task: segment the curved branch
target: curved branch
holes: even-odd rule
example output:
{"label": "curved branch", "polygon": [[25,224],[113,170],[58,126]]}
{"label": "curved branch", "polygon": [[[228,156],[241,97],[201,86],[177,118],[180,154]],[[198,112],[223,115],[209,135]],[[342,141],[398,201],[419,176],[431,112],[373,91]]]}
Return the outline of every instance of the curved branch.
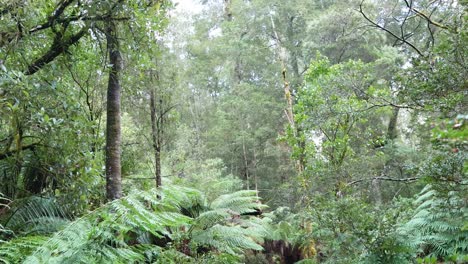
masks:
{"label": "curved branch", "polygon": [[[13,155],[19,151],[15,149],[15,150],[4,152],[6,153],[0,153],[0,160],[2,160],[7,158],[12,155]],[[33,150],[39,145],[38,143],[34,143],[29,145],[23,146],[21,147],[21,151],[28,150],[28,149]]]}
{"label": "curved branch", "polygon": [[35,60],[32,64],[30,64],[24,74],[27,75],[32,75],[38,71],[53,60],[64,52],[71,46],[75,44],[84,36],[88,29],[84,28],[77,33],[64,41],[60,41],[56,39],[48,51],[39,58]]}
{"label": "curved branch", "polygon": [[364,12],[362,7],[365,0],[362,0],[362,1],[359,6],[359,11],[366,20],[370,23],[372,27],[375,27],[389,34],[399,41],[407,45],[417,52],[419,56],[424,57],[423,53],[418,49],[415,45],[408,41],[403,37],[398,36],[394,33],[386,28],[382,26],[381,26],[367,16]]}
{"label": "curved branch", "polygon": [[64,11],[74,0],[62,0],[58,5],[57,7],[48,18],[46,22],[33,28],[29,30],[29,33],[33,33],[50,27],[56,23],[59,17]]}
{"label": "curved branch", "polygon": [[360,182],[366,181],[379,180],[389,181],[398,182],[413,182],[418,180],[422,177],[401,178],[397,178],[383,177],[371,177],[373,178],[368,178],[360,179],[347,183],[346,186],[350,186]]}
{"label": "curved branch", "polygon": [[430,17],[430,16],[421,11],[417,9],[412,6],[412,3],[410,3],[406,0],[404,1],[406,5],[406,6],[418,16],[426,20],[428,23],[440,28],[451,31],[455,31],[453,29],[447,26],[437,22],[433,21]]}

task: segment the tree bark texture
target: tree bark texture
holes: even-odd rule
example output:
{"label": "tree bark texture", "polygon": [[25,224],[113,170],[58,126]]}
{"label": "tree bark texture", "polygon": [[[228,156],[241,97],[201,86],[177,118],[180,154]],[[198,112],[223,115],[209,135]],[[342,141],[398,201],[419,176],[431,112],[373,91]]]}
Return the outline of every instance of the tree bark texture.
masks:
{"label": "tree bark texture", "polygon": [[[153,89],[151,89],[150,94],[150,103],[151,121],[152,137],[154,154],[155,158],[155,171],[156,187],[162,186],[161,173],[161,137],[160,133],[161,129],[161,122],[158,122],[158,117],[156,113],[155,95]],[[162,116],[159,118],[162,119]]]}
{"label": "tree bark texture", "polygon": [[121,87],[119,81],[119,74],[122,69],[122,60],[119,48],[118,35],[115,24],[111,21],[107,22],[106,31],[107,47],[109,54],[109,61],[111,68],[109,72],[109,76],[107,94],[107,113],[106,136],[106,195],[108,200],[114,200],[122,197],[121,163],[121,107]]}

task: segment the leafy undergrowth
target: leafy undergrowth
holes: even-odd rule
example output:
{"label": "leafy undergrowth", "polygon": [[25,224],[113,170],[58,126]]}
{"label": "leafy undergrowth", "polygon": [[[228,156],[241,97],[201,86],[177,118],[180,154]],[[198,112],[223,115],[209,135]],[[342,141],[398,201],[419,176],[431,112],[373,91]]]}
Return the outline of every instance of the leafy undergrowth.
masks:
{"label": "leafy undergrowth", "polygon": [[[261,220],[243,215],[256,212],[265,206],[258,202],[258,197],[256,191],[240,191],[219,197],[209,203],[201,192],[193,189],[173,186],[147,192],[135,191],[123,198],[109,203],[86,215],[68,223],[58,231],[48,234],[44,232],[45,228],[39,228],[40,224],[51,225],[56,221],[62,224],[66,219],[43,212],[42,222],[32,225],[29,231],[23,230],[14,238],[0,244],[0,262],[9,263],[201,263],[225,262],[234,263],[241,260],[241,253],[247,250],[262,250],[261,243],[267,232]],[[25,221],[25,218],[18,218],[18,221]],[[37,218],[36,213],[29,214]]]}

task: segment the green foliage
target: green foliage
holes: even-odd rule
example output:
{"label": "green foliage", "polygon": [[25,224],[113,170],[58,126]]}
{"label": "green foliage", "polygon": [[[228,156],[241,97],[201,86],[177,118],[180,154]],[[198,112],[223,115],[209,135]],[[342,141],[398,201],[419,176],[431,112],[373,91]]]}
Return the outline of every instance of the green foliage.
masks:
{"label": "green foliage", "polygon": [[[199,191],[182,187],[167,187],[161,190],[144,192],[135,191],[124,198],[112,202],[74,221],[48,238],[41,236],[25,236],[0,244],[0,258],[7,263],[22,261],[26,263],[120,263],[154,261],[158,263],[168,258],[174,261],[179,258],[194,262],[197,255],[197,248],[203,248],[212,254],[216,252],[235,256],[246,250],[259,250],[263,248],[254,240],[260,239],[264,236],[259,225],[246,219],[235,221],[240,216],[238,212],[249,212],[262,207],[257,201],[256,192],[243,191],[220,197],[213,202],[211,208],[205,203],[205,199]],[[23,211],[31,211],[31,215],[35,213],[33,207],[24,207]],[[201,214],[198,210],[205,210]],[[194,250],[192,253],[188,246]]]}
{"label": "green foliage", "polygon": [[417,207],[411,220],[404,224],[401,228],[401,233],[408,237],[409,244],[416,249],[420,256],[428,260],[433,257],[439,259],[448,261],[461,262],[465,261],[467,257],[468,247],[468,232],[466,229],[466,217],[467,213],[466,194],[466,172],[464,172],[464,163],[466,159],[462,154],[447,156],[438,156],[429,161],[427,166],[422,169],[421,174],[426,175],[426,179],[429,183],[419,194],[414,203]]}
{"label": "green foliage", "polygon": [[292,213],[289,208],[281,207],[272,212],[264,215],[268,228],[267,240],[284,243],[285,248],[298,249],[303,260],[312,263],[410,263],[416,256],[414,249],[406,244],[406,237],[401,234],[397,228],[400,223],[408,221],[412,214],[411,205],[412,199],[396,199],[393,205],[389,205],[382,208],[374,208],[362,200],[350,197],[335,199],[331,197],[316,197],[312,210],[306,210],[296,213]]}
{"label": "green foliage", "polygon": [[[389,63],[390,58],[380,61],[365,63],[361,61],[349,61],[334,65],[325,57],[319,54],[316,59],[312,61],[306,74],[303,87],[298,91],[294,108],[294,114],[297,130],[288,129],[286,139],[292,148],[292,157],[298,160],[302,155],[305,165],[305,170],[301,176],[302,188],[305,192],[305,200],[312,196],[312,191],[342,193],[346,187],[348,182],[380,174],[385,165],[385,154],[377,149],[396,139],[389,134],[389,124],[392,117],[391,107],[385,102],[392,102],[390,83],[385,76],[379,76],[379,68]],[[362,166],[364,160],[368,160],[369,166]]]}
{"label": "green foliage", "polygon": [[50,239],[46,236],[34,235],[32,236],[23,236],[10,240],[6,242],[0,242],[0,262],[5,264],[22,263],[25,257],[29,255],[35,251],[39,247],[48,241]]}
{"label": "green foliage", "polygon": [[288,207],[280,207],[269,213],[265,216],[271,219],[271,227],[275,226],[270,233],[268,238],[274,240],[284,240],[296,244],[295,242],[297,238],[304,235],[298,230],[299,226],[299,216],[292,213]]}
{"label": "green foliage", "polygon": [[455,152],[462,151],[466,151],[468,146],[468,124],[467,126],[468,119],[468,115],[459,114],[453,119],[444,119],[438,122],[432,123],[433,128],[431,131],[431,139],[434,145],[445,150]]}
{"label": "green foliage", "polygon": [[262,250],[263,248],[249,237],[253,235],[250,230],[240,227],[234,227],[215,225],[204,231],[194,231],[192,235],[192,239],[191,241],[197,245],[202,246],[211,247],[223,252],[233,255],[240,254],[247,250]]}
{"label": "green foliage", "polygon": [[7,214],[7,218],[4,223],[7,228],[19,235],[44,234],[48,234],[53,233],[61,229],[68,224],[72,216],[57,203],[56,199],[52,198],[48,198],[32,196],[22,200],[17,200],[11,205],[10,214]]}
{"label": "green foliage", "polygon": [[221,159],[208,159],[201,162],[195,162],[191,160],[184,161],[186,158],[175,156],[177,150],[175,150],[171,159],[171,163],[177,163],[175,167],[181,171],[177,178],[172,180],[170,184],[182,185],[200,190],[206,196],[208,200],[213,200],[221,195],[231,193],[242,189],[242,180],[230,174],[227,175],[227,169]]}
{"label": "green foliage", "polygon": [[[467,24],[467,1],[389,0],[376,1],[270,0],[203,0],[203,11],[197,14],[166,13],[174,6],[170,1],[131,0],[119,1],[0,0],[0,183],[0,255],[2,263],[248,263],[287,262],[286,250],[275,256],[256,254],[273,241],[303,258],[299,263],[412,263],[467,262],[466,188],[467,162]],[[119,33],[124,65],[120,78],[122,89],[122,167],[125,198],[104,205],[105,104],[108,67],[104,29],[108,20],[113,18]],[[150,91],[154,91],[159,118],[160,146],[152,144],[148,99]],[[160,149],[163,186],[162,190],[146,191],[154,185],[154,149]],[[260,218],[246,216],[264,209],[256,191],[239,191],[245,187],[258,190],[274,210]],[[291,90],[285,96],[294,103],[294,125],[285,114],[284,85]],[[74,45],[66,46],[65,41],[82,30],[84,34]],[[372,28],[359,12],[359,3],[373,24]],[[301,162],[305,170],[295,173],[295,161]],[[58,52],[58,56],[44,57],[48,52]],[[32,64],[46,57],[46,63]],[[373,30],[383,25],[386,30]]]}
{"label": "green foliage", "polygon": [[369,230],[369,235],[366,247],[367,248],[367,252],[361,256],[361,263],[413,263],[411,262],[415,257],[415,252],[413,248],[407,245],[407,241],[404,236],[400,233],[398,228],[400,224],[408,220],[413,212],[412,207],[412,199],[404,198],[399,198],[394,200],[392,204],[372,212],[376,225],[373,229]]}
{"label": "green foliage", "polygon": [[207,209],[195,218],[189,235],[191,243],[196,246],[201,247],[215,248],[220,251],[233,255],[239,254],[246,250],[262,250],[262,248],[258,243],[265,235],[265,230],[261,224],[249,219],[243,219],[241,214],[255,212],[266,207],[260,203],[256,191],[239,191],[234,193],[222,195],[210,203]]}
{"label": "green foliage", "polygon": [[405,240],[397,231],[397,224],[409,218],[408,212],[410,200],[394,201],[395,205],[390,205],[380,208],[373,208],[368,202],[352,197],[348,197],[337,199],[330,197],[317,197],[314,204],[311,214],[308,218],[312,225],[311,239],[317,242],[317,250],[322,255],[323,263],[411,263],[411,259],[414,257],[412,249],[405,244]]}
{"label": "green foliage", "polygon": [[[10,208],[8,204],[11,202],[10,200],[6,199],[2,193],[0,193],[0,210],[6,210]],[[3,238],[5,235],[10,233],[12,231],[10,231],[4,227],[4,225],[0,223],[0,243],[3,242]]]}

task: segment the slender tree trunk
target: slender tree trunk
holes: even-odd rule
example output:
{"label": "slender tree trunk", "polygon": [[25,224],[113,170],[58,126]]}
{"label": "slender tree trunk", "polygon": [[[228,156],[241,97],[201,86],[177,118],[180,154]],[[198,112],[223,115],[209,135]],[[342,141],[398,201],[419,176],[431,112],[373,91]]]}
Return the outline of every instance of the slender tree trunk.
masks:
{"label": "slender tree trunk", "polygon": [[106,195],[108,200],[114,200],[122,197],[121,164],[121,118],[120,114],[121,100],[121,87],[119,81],[119,74],[122,69],[122,62],[117,35],[117,30],[115,25],[112,21],[108,21],[106,27],[107,48],[109,52],[109,62],[112,66],[110,70],[109,75],[107,94],[107,113],[106,136]]}
{"label": "slender tree trunk", "polygon": [[[190,104],[189,109],[192,116],[191,118],[193,127],[194,128],[196,133],[195,135],[195,139],[196,141],[195,146],[199,146],[201,141],[201,128],[199,123],[201,119],[200,115],[194,105],[198,105],[199,103],[194,92],[192,90],[191,94],[191,98],[190,96],[192,102]],[[199,157],[198,152],[197,154],[197,160]]]}
{"label": "slender tree trunk", "polygon": [[295,121],[293,108],[294,104],[294,100],[293,95],[291,91],[290,83],[287,78],[286,57],[287,50],[282,46],[274,21],[273,17],[270,15],[271,24],[276,44],[278,51],[278,58],[281,64],[282,71],[281,74],[282,76],[284,93],[286,101],[286,106],[285,113],[289,124],[293,131],[294,135],[298,140],[298,144],[301,151],[300,158],[296,162],[296,171],[300,174],[302,174],[305,168],[305,153],[304,155],[305,147],[305,142],[303,142],[301,134],[302,131],[297,127]]}
{"label": "slender tree trunk", "polygon": [[235,66],[234,71],[234,75],[236,82],[236,84],[240,84],[242,80],[241,59],[239,54],[236,58]]}
{"label": "slender tree trunk", "polygon": [[[397,122],[400,108],[396,107],[394,107],[392,113],[392,115],[389,121],[387,132],[387,140],[395,140],[397,137]],[[382,196],[382,190],[380,181],[378,179],[374,179],[373,181],[372,179],[372,187],[374,199],[376,206],[381,206],[383,201]],[[384,164],[384,168],[383,168],[381,173],[382,177],[387,177],[387,175],[390,169],[391,164],[391,160],[389,160]]]}
{"label": "slender tree trunk", "polygon": [[387,137],[388,140],[395,140],[397,136],[397,122],[400,108],[396,107],[394,107],[392,113],[388,126]]}
{"label": "slender tree trunk", "polygon": [[287,51],[281,44],[278,32],[276,31],[276,27],[272,16],[270,16],[271,23],[275,39],[278,52],[278,58],[280,62],[282,71],[283,87],[286,101],[287,105],[285,112],[289,123],[292,128],[295,128],[295,124],[293,114],[293,100],[289,82],[288,82],[286,74],[287,74],[286,63],[286,55]]}
{"label": "slender tree trunk", "polygon": [[258,189],[258,185],[257,168],[258,163],[257,159],[257,155],[254,146],[253,151],[253,165],[254,169],[253,172],[255,189],[257,192],[257,200],[259,200],[258,195],[259,194]]}
{"label": "slender tree trunk", "polygon": [[292,70],[293,80],[291,83],[292,89],[297,88],[300,84],[299,62],[298,59],[298,48],[299,44],[296,42],[295,38],[294,21],[296,17],[291,15],[288,19],[287,36],[290,49],[290,62]]}
{"label": "slender tree trunk", "polygon": [[151,121],[152,135],[154,155],[155,159],[155,173],[156,187],[158,187],[162,186],[161,173],[161,141],[159,132],[161,128],[159,126],[157,118],[155,100],[155,96],[153,88],[150,92],[150,101]]}
{"label": "slender tree trunk", "polygon": [[242,143],[243,151],[243,155],[245,171],[245,175],[247,183],[247,190],[250,190],[250,178],[248,164],[246,149],[244,137]]}
{"label": "slender tree trunk", "polygon": [[161,153],[160,151],[156,151],[155,154],[155,165],[156,169],[155,173],[156,177],[156,187],[160,187],[162,186],[161,169]]}
{"label": "slender tree trunk", "polygon": [[371,183],[374,200],[376,207],[380,207],[382,204],[382,195],[380,181],[377,179],[373,179]]}
{"label": "slender tree trunk", "polygon": [[[298,56],[298,48],[295,40],[294,25],[295,16],[290,16],[288,19],[287,35],[290,46],[290,62],[292,70],[292,81],[288,82],[286,75],[286,70],[283,70],[283,79],[285,86],[289,84],[288,91],[284,93],[287,97],[287,92],[292,93],[291,91],[297,90],[300,83],[300,78]],[[298,146],[301,152],[299,155],[297,163],[297,171],[300,173],[304,172],[306,159],[305,154],[305,150],[306,144],[301,127],[293,122],[291,124],[293,129],[295,129],[295,135],[298,141]],[[291,110],[290,114],[294,122],[294,114],[293,109],[294,99],[292,94],[289,99],[288,104]],[[280,43],[277,44],[280,45]]]}

